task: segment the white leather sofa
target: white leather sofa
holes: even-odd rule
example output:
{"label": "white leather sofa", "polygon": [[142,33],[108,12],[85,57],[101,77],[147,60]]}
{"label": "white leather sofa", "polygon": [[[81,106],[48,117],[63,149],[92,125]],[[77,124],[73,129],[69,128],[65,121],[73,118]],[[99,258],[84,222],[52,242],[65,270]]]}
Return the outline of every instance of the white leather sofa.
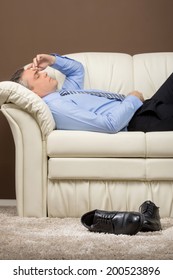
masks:
{"label": "white leather sofa", "polygon": [[[32,92],[20,85],[13,82],[5,81],[0,83],[0,99],[1,109],[8,121],[14,137],[16,152],[16,193],[18,213],[20,216],[53,217],[79,217],[84,213],[93,209],[137,211],[139,206],[147,199],[152,200],[160,209],[161,217],[173,217],[173,132],[152,132],[148,133],[138,132],[122,132],[115,134],[109,134],[79,131],[68,131],[54,130],[54,120],[46,104]],[[139,54],[132,56],[120,53],[76,53],[68,56],[83,63],[85,70],[85,88],[91,88],[107,90],[127,94],[133,90],[142,91],[146,100],[153,94],[173,71],[173,53],[157,53]],[[62,85],[64,76],[56,70],[48,68],[49,75],[55,75]]]}

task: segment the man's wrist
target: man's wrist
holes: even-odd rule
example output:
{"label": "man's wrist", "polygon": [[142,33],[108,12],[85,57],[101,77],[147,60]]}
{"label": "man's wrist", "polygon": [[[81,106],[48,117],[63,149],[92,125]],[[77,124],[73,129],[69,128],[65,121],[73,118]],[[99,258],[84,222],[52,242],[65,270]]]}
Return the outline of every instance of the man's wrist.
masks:
{"label": "man's wrist", "polygon": [[50,54],[51,59],[50,60],[50,65],[53,65],[54,64],[56,59],[56,55],[52,54]]}

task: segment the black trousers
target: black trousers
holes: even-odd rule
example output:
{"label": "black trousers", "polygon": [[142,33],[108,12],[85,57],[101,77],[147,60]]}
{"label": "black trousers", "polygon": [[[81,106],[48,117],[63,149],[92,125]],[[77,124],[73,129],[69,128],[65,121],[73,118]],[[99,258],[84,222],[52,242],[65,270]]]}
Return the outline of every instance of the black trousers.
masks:
{"label": "black trousers", "polygon": [[141,131],[145,132],[154,131],[169,131],[173,130],[173,72],[164,83],[153,96],[149,99],[144,101],[143,105],[139,108],[132,118],[130,122],[128,127],[128,131]]}

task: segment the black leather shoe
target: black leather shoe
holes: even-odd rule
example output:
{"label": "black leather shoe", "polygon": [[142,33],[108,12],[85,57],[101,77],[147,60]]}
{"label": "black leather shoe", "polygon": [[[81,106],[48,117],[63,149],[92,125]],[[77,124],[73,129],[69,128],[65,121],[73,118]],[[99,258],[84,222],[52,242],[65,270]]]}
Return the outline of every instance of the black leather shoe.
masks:
{"label": "black leather shoe", "polygon": [[100,232],[116,234],[120,234],[133,235],[137,233],[142,228],[143,222],[143,216],[141,213],[135,212],[122,212],[110,211],[94,210],[84,214],[81,218],[81,223],[87,228],[91,231],[96,232]]}
{"label": "black leather shoe", "polygon": [[147,201],[145,201],[139,208],[139,212],[144,215],[144,220],[143,225],[140,231],[146,232],[147,231],[160,231],[162,229],[161,226],[159,211],[159,207],[157,207],[154,203],[149,200]]}

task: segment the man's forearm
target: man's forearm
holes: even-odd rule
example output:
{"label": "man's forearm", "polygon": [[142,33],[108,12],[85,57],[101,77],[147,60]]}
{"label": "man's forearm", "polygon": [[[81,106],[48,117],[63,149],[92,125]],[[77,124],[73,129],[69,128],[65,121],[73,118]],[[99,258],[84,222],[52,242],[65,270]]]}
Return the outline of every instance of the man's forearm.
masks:
{"label": "man's forearm", "polygon": [[66,76],[66,79],[63,86],[63,89],[70,90],[79,89],[83,89],[84,75],[84,69],[83,65],[79,62],[77,61],[64,56],[61,56],[57,54],[54,54],[55,58],[55,63],[50,66],[54,68],[55,68]]}
{"label": "man's forearm", "polygon": [[57,54],[51,54],[55,56],[55,62],[50,66],[58,70],[64,74],[64,75],[68,76],[68,75],[78,71],[83,72],[84,72],[83,65],[79,62],[75,60],[69,58],[65,56],[61,56]]}

